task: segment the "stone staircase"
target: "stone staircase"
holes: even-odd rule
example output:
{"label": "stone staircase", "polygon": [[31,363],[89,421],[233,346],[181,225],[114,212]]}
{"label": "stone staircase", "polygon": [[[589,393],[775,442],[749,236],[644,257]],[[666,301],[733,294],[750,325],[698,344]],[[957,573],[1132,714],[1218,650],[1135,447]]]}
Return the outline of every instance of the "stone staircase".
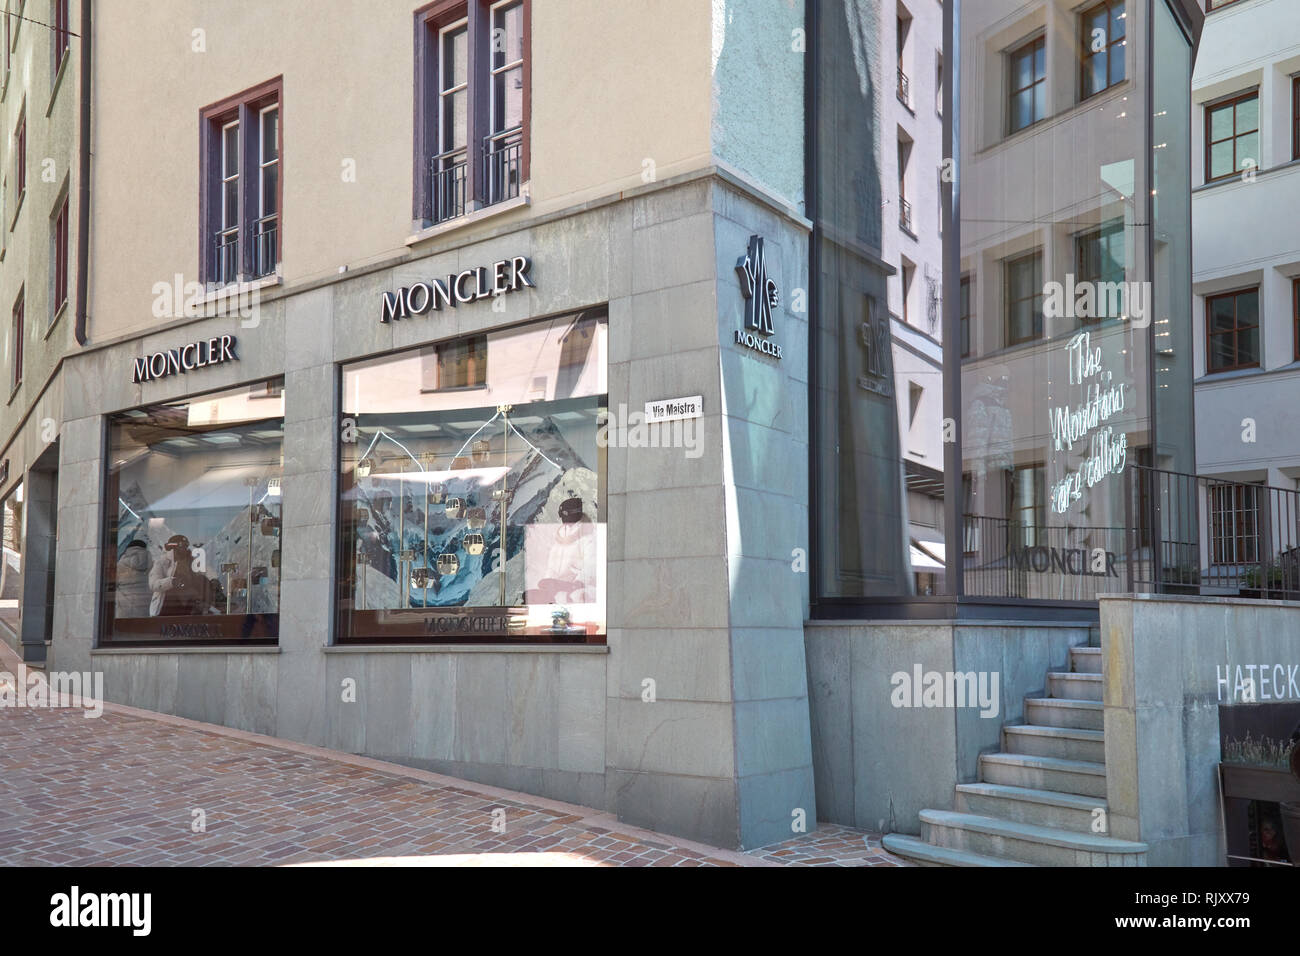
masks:
{"label": "stone staircase", "polygon": [[1025,725],[1003,727],[1003,752],[980,755],[979,782],[956,785],[953,810],[921,810],[921,838],[892,833],[881,840],[887,850],[921,865],[956,866],[1144,866],[1147,844],[1116,839],[1093,831],[1094,821],[1107,808],[1103,726],[1101,652],[1098,646],[1071,647],[1069,671],[1047,674],[1047,696],[1025,699]]}

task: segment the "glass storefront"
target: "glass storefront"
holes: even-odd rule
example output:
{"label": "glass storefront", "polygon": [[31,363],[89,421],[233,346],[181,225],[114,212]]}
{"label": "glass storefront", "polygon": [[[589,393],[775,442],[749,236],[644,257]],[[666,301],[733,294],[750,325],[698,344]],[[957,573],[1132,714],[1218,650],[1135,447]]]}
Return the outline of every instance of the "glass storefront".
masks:
{"label": "glass storefront", "polygon": [[[895,270],[908,282],[907,244],[898,263],[880,263],[883,206],[880,157],[893,132],[877,123],[878,105],[890,96],[889,67],[866,41],[880,32],[877,10],[849,1],[824,5],[811,50],[809,214],[814,223],[811,276],[814,601],[828,614],[836,604],[913,605],[935,581],[944,595],[988,602],[1095,602],[1099,594],[1127,590],[1129,569],[1155,564],[1160,582],[1178,583],[1194,573],[1195,555],[1162,554],[1149,540],[1150,514],[1171,509],[1147,490],[1151,470],[1194,471],[1191,357],[1189,95],[1192,43],[1167,0],[1111,0],[1084,8],[1055,3],[990,0],[960,3],[948,10],[961,56],[948,56],[956,162],[939,175],[952,194],[953,229],[944,231],[948,337],[961,356],[933,373],[906,355],[912,331],[906,315],[892,322],[883,303],[884,272]],[[917,439],[895,425],[902,398],[887,361],[892,351],[944,394],[944,473],[917,467],[908,456]],[[944,510],[936,548],[913,538],[918,503]],[[1175,527],[1176,539],[1195,541],[1195,528]]]}
{"label": "glass storefront", "polygon": [[284,393],[282,380],[271,380],[180,401],[129,410],[109,417],[105,555],[101,643],[109,644],[270,643],[277,639],[279,622]]}
{"label": "glass storefront", "polygon": [[16,640],[21,634],[21,624],[23,588],[24,514],[24,485],[21,481],[5,497],[0,507],[3,513],[3,559],[0,563],[0,622],[8,632],[8,636]]}
{"label": "glass storefront", "polygon": [[605,563],[607,368],[607,317],[601,308],[414,349],[344,366],[342,376],[338,608],[338,640],[360,642],[492,642],[507,641],[603,643],[605,632]]}

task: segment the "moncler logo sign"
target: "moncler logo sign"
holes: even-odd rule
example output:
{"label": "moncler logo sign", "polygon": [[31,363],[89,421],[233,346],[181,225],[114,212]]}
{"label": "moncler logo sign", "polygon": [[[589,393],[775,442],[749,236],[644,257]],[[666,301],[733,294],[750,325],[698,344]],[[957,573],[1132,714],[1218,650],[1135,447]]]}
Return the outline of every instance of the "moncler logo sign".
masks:
{"label": "moncler logo sign", "polygon": [[236,341],[234,336],[226,334],[134,359],[132,383],[136,384],[238,359],[235,349]]}
{"label": "moncler logo sign", "polygon": [[536,284],[529,278],[530,260],[522,255],[495,262],[491,267],[483,266],[465,270],[457,274],[448,276],[445,281],[437,278],[391,292],[384,292],[382,297],[381,324],[486,298],[499,296],[525,288],[534,288]]}
{"label": "moncler logo sign", "polygon": [[747,252],[737,262],[736,269],[746,302],[744,328],[735,331],[736,343],[779,359],[782,357],[782,347],[766,338],[774,334],[773,311],[779,303],[779,292],[775,281],[768,277],[766,269],[763,238],[754,234],[749,241]]}

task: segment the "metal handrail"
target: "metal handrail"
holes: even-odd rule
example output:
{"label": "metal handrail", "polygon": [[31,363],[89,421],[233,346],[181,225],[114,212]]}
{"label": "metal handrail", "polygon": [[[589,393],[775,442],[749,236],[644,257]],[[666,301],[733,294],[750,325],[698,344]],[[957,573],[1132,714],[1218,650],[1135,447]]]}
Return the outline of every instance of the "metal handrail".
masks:
{"label": "metal handrail", "polygon": [[908,75],[904,72],[900,66],[897,71],[897,96],[899,101],[910,108],[910,81]]}
{"label": "metal handrail", "polygon": [[912,208],[910,202],[900,196],[900,211],[899,226],[910,233],[913,231],[912,226]]}
{"label": "metal handrail", "polygon": [[272,214],[253,221],[253,247],[252,278],[261,278],[274,273],[278,262],[278,215]]}
{"label": "metal handrail", "polygon": [[239,272],[239,230],[237,226],[217,231],[213,236],[214,250],[212,280],[223,285],[231,284],[237,281]]}
{"label": "metal handrail", "polygon": [[460,147],[437,154],[431,158],[431,220],[435,224],[461,216],[466,212],[468,160],[466,147]]}
{"label": "metal handrail", "polygon": [[486,206],[518,196],[520,187],[522,148],[522,125],[484,137],[484,199]]}

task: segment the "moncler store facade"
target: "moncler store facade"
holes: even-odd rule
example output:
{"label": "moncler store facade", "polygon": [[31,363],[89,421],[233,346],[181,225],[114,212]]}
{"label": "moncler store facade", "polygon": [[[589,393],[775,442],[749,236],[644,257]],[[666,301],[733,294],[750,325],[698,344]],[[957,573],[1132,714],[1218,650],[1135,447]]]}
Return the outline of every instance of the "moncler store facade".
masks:
{"label": "moncler store facade", "polygon": [[102,671],[108,700],[387,759],[609,810],[625,820],[726,845],[756,845],[789,835],[793,810],[816,824],[803,647],[808,578],[791,558],[807,541],[807,314],[791,308],[788,290],[806,286],[808,220],[728,170],[712,168],[550,217],[519,218],[458,238],[456,231],[390,262],[206,305],[207,312],[69,356],[58,382],[59,525],[49,668]]}

